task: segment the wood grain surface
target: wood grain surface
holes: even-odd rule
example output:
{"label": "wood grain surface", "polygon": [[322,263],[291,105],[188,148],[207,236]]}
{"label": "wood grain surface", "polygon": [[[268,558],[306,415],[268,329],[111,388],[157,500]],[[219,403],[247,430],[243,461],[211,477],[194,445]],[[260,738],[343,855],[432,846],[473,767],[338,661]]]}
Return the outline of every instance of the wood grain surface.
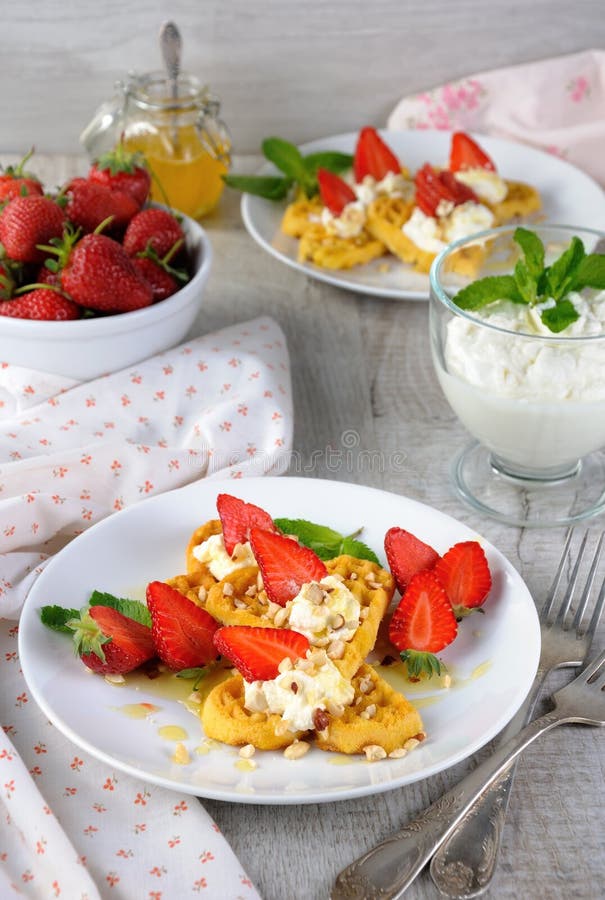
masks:
{"label": "wood grain surface", "polygon": [[159,0],[106,0],[102,4],[91,0],[0,0],[2,63],[0,70],[0,147],[22,153],[34,143],[41,152],[77,153],[78,135],[100,102],[111,96],[114,82],[132,69],[142,71],[162,68],[157,36],[160,24],[168,18],[177,22],[184,39],[184,66],[213,88],[223,102],[224,117],[231,128],[237,152],[257,152],[261,139],[277,130],[285,138],[302,141],[357,128],[364,124],[382,124],[400,97],[473,72],[605,45],[605,25],[602,0],[455,0],[332,0],[328,3],[317,0]]}
{"label": "wood grain surface", "polygon": [[[557,563],[565,534],[562,529],[524,531],[487,520],[466,509],[449,493],[448,472],[452,454],[469,439],[442,396],[430,361],[426,303],[364,298],[312,280],[284,266],[255,245],[242,226],[238,198],[229,193],[214,216],[204,220],[216,254],[205,298],[192,334],[203,333],[262,314],[271,314],[279,321],[288,338],[294,386],[296,474],[357,482],[380,487],[426,502],[458,518],[494,543],[520,571],[537,601],[542,599]],[[599,900],[605,880],[604,824],[605,792],[605,741],[599,729],[562,727],[530,748],[521,758],[505,832],[500,865],[487,900]],[[334,803],[296,807],[271,807],[204,801],[265,900],[319,900],[328,896],[336,872],[405,823],[470,769],[471,759],[427,780],[375,796]],[[359,435],[358,449],[379,450],[397,464],[368,467],[353,453],[351,463],[334,470],[322,449],[341,446],[346,431]],[[38,160],[37,170],[50,184],[82,169],[83,161],[62,157]],[[411,900],[434,900],[439,896],[428,875],[423,873],[406,895]],[[605,644],[603,627],[594,645],[596,652]],[[591,524],[593,533],[603,529],[602,516]],[[549,682],[554,687],[570,677],[562,674]],[[254,168],[254,160],[247,159],[242,167]]]}

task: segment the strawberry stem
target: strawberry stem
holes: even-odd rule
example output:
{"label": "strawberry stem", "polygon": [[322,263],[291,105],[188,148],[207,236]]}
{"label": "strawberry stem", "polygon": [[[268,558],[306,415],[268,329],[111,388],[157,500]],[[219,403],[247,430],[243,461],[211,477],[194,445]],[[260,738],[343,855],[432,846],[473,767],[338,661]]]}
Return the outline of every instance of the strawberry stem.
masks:
{"label": "strawberry stem", "polygon": [[423,676],[430,678],[435,675],[439,676],[447,671],[445,664],[432,653],[419,651],[408,649],[400,653],[401,660],[406,663],[408,677],[413,680],[417,680]]}
{"label": "strawberry stem", "polygon": [[71,619],[66,622],[66,627],[70,629],[74,632],[73,637],[76,655],[84,655],[89,653],[93,653],[104,662],[106,661],[103,645],[111,641],[111,638],[106,637],[101,630],[97,622],[90,616],[88,607],[86,607],[80,612],[80,617]]}

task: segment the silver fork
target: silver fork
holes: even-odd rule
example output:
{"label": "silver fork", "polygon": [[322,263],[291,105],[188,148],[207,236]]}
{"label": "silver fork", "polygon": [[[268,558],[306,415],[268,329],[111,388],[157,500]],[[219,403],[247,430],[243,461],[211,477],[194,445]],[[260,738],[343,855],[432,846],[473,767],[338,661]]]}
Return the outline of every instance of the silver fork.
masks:
{"label": "silver fork", "polygon": [[[605,604],[605,579],[602,584],[590,620],[586,613],[605,537],[602,533],[596,547],[582,594],[574,615],[570,610],[574,594],[578,585],[580,568],[587,547],[588,531],[584,535],[566,589],[559,602],[555,602],[570,553],[573,530],[569,530],[563,551],[553,582],[540,612],[542,645],[538,669],[530,693],[518,712],[501,734],[500,743],[505,742],[518,732],[531,717],[546,676],[554,669],[582,665],[587,656]],[[452,898],[469,898],[480,895],[489,887],[496,868],[510,795],[516,769],[515,765],[489,790],[484,792],[467,816],[434,856],[430,868],[432,878],[441,893]]]}
{"label": "silver fork", "polygon": [[597,726],[605,726],[605,651],[584,669],[577,678],[553,696],[555,706],[552,711],[530,723],[490,757],[480,764],[457,785],[424,811],[417,819],[367,853],[339,874],[330,897],[334,900],[394,900],[402,895],[433,854],[449,836],[477,799],[494,784],[526,747],[538,737],[561,723],[578,723]]}

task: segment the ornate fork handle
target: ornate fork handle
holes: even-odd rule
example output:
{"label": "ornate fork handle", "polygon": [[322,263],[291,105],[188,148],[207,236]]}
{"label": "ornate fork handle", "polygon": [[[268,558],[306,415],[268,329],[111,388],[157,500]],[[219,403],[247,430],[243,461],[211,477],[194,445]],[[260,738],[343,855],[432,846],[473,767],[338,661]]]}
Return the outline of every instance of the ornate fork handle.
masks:
{"label": "ornate fork handle", "polygon": [[532,722],[461,781],[399,832],[377,846],[341,872],[338,876],[331,894],[331,900],[393,900],[403,893],[435,852],[450,835],[469,809],[481,794],[498,780],[508,767],[533,740],[557,725],[570,721],[570,717],[555,710]]}

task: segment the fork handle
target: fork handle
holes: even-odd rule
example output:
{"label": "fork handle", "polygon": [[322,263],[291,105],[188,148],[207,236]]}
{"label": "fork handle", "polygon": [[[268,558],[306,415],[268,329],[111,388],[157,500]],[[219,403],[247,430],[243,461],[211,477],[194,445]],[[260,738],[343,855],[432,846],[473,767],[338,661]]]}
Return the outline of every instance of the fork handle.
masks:
{"label": "fork handle", "polygon": [[431,857],[453,831],[479,796],[490,787],[527,746],[542,734],[558,725],[572,720],[568,715],[554,710],[531,723],[477,767],[454,787],[396,834],[385,840],[342,871],[337,877],[331,895],[331,900],[395,900],[405,891]]}
{"label": "fork handle", "polygon": [[[514,761],[503,774],[490,787],[485,789],[467,814],[440,847],[432,858],[430,869],[432,879],[442,895],[458,900],[468,900],[483,893],[489,886],[496,868],[509,800],[516,769]],[[500,736],[499,742],[502,746],[513,736],[519,733],[523,726],[530,720],[548,670],[540,665],[531,689],[525,701]]]}

